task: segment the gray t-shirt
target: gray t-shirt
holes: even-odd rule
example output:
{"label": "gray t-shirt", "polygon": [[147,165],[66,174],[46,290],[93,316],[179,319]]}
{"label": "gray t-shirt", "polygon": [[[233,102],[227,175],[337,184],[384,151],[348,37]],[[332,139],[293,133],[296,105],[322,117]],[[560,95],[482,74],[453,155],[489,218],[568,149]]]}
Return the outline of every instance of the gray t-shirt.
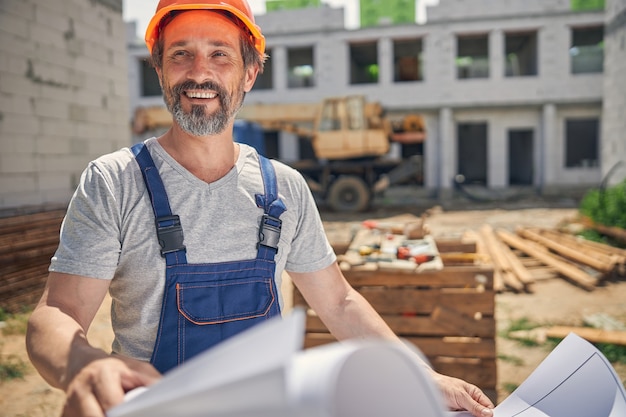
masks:
{"label": "gray t-shirt", "polygon": [[[101,157],[89,164],[71,201],[61,231],[59,248],[52,259],[50,271],[111,280],[112,319],[115,336],[113,351],[143,360],[150,360],[158,325],[165,279],[165,265],[156,236],[153,210],[140,170],[130,150],[126,148]],[[256,206],[255,195],[264,193],[257,152],[250,146],[240,144],[240,154],[235,167],[221,179],[209,184],[197,178],[178,163],[152,137],[146,143],[165,186],[173,214],[179,215],[183,229],[188,263],[211,263],[255,258],[258,239],[258,228],[263,211]],[[280,289],[282,271],[311,272],[325,268],[335,261],[336,257],[325,235],[319,213],[306,182],[297,171],[277,161],[272,161],[276,171],[279,195],[288,209],[281,215],[282,227],[276,263],[276,286]]]}

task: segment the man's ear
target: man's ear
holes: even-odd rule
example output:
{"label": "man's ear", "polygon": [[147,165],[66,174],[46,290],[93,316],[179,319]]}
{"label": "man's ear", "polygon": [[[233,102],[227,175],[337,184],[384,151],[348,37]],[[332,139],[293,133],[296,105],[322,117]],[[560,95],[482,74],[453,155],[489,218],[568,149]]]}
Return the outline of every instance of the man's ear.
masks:
{"label": "man's ear", "polygon": [[259,69],[257,65],[250,65],[245,71],[244,88],[244,92],[249,92],[252,88],[254,84],[259,73]]}
{"label": "man's ear", "polygon": [[155,72],[156,71],[158,78],[161,89],[163,89],[162,74],[162,69],[160,68],[154,67]]}

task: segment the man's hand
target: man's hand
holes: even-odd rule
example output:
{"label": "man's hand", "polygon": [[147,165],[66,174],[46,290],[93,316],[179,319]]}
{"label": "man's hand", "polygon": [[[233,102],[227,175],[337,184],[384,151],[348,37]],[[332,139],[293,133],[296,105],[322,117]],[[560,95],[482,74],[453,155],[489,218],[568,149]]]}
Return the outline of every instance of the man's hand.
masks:
{"label": "man's hand", "polygon": [[490,399],[477,387],[460,379],[447,376],[432,371],[432,375],[437,385],[442,393],[447,406],[453,411],[462,410],[466,410],[476,417],[492,417],[493,413],[492,409],[494,406]]}
{"label": "man's hand", "polygon": [[94,360],[80,370],[71,380],[66,391],[67,396],[63,411],[62,417],[104,417],[107,410],[123,402],[125,393],[137,387],[150,385],[162,377],[155,368],[148,363],[117,355],[113,355]]}

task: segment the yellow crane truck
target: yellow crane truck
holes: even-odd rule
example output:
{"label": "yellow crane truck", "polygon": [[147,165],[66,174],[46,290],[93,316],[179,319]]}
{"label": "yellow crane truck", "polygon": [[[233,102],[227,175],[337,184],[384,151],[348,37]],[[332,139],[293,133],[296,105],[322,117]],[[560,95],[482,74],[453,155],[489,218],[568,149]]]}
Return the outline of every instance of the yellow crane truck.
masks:
{"label": "yellow crane truck", "polygon": [[[315,158],[288,163],[301,172],[317,198],[334,211],[347,212],[364,211],[369,207],[374,195],[382,192],[392,185],[411,179],[420,179],[422,175],[422,155],[411,155],[403,157],[389,155],[391,144],[395,142],[406,145],[421,143],[427,138],[422,116],[415,114],[406,115],[399,120],[393,121],[384,116],[382,107],[376,102],[366,102],[364,95],[327,98],[317,104],[244,104],[237,117],[256,124],[266,131],[289,131],[310,140]],[[137,109],[133,125],[135,133],[171,123],[171,118],[160,109]]]}

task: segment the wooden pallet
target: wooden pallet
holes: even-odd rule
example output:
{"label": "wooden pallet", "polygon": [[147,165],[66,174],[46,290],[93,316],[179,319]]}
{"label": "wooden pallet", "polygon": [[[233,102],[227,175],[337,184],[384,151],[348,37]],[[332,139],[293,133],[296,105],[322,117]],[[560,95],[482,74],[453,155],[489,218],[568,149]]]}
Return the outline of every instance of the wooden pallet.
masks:
{"label": "wooden pallet", "polygon": [[40,297],[47,277],[50,260],[58,246],[60,226],[65,212],[64,210],[53,210],[33,214],[29,214],[0,218],[0,308],[10,312],[15,312],[34,305]]}
{"label": "wooden pallet", "polygon": [[[464,262],[462,264],[446,265],[440,270],[411,271],[373,268],[352,268],[343,272],[350,284],[366,298],[398,336],[416,345],[425,355],[438,372],[463,379],[480,387],[493,401],[497,402],[497,383],[496,354],[495,294],[493,286],[493,267]],[[310,309],[306,327],[305,348],[336,341],[319,318]],[[475,250],[475,244],[447,241],[441,245],[440,254],[445,255],[444,249],[456,254],[466,250]],[[294,288],[293,305],[308,307],[302,295]]]}

